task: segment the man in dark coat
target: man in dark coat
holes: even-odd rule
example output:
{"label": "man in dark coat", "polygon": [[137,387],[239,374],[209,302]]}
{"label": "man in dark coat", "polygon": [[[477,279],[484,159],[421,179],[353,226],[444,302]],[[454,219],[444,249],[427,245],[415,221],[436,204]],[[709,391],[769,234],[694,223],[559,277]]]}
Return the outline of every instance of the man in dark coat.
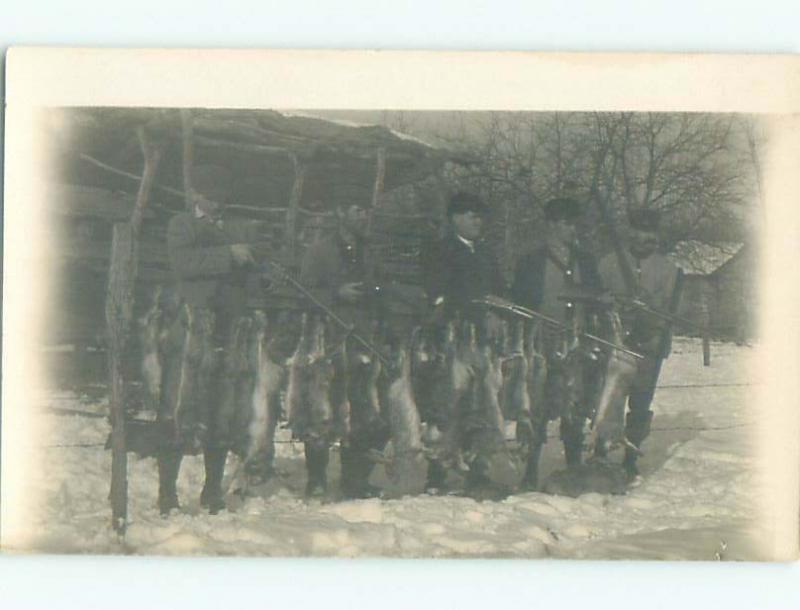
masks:
{"label": "man in dark coat", "polygon": [[[627,247],[623,253],[633,277],[631,286],[618,256],[613,252],[602,259],[599,266],[603,287],[614,295],[638,299],[654,310],[666,313],[675,313],[680,295],[679,269],[659,249],[659,234],[660,214],[656,210],[642,209],[628,212],[629,230]],[[663,358],[668,357],[671,345],[668,322],[635,306],[627,306],[623,298],[620,315],[627,345],[646,357],[639,364],[628,398],[628,411],[626,419],[626,438],[638,448],[649,434],[653,413],[650,408]],[[638,475],[637,452],[627,447],[623,463],[629,477],[634,480]]]}
{"label": "man in dark coat", "polygon": [[[362,337],[374,341],[378,339],[375,333],[376,324],[380,316],[380,286],[376,285],[371,261],[367,261],[365,235],[367,223],[367,212],[362,206],[344,204],[337,208],[337,228],[333,233],[321,236],[307,251],[303,259],[300,281]],[[344,498],[363,498],[377,495],[381,492],[368,482],[375,463],[369,456],[371,450],[382,450],[388,439],[388,426],[376,416],[365,401],[365,394],[356,387],[375,357],[354,341],[346,339],[344,357],[336,356],[334,360],[335,373],[330,393],[347,392],[351,410],[349,431],[340,429],[338,433],[342,436],[341,456],[341,485]],[[306,464],[308,474],[307,495],[323,494],[327,488],[328,444],[308,440],[305,444]],[[345,340],[346,331],[330,325],[332,344]]]}
{"label": "man in dark coat", "polygon": [[[483,337],[492,332],[491,326],[497,319],[473,300],[491,295],[506,296],[505,280],[492,250],[482,238],[483,229],[489,209],[480,198],[471,193],[459,192],[452,197],[447,208],[448,227],[446,235],[421,253],[425,287],[432,313],[431,320],[432,333],[441,337],[444,323],[457,318],[475,324]],[[480,493],[493,487],[487,475],[488,458],[480,455],[471,462],[467,480],[468,491]],[[426,488],[431,491],[444,489],[446,480],[446,470],[439,461],[430,458]],[[442,405],[420,405],[429,425],[453,426],[456,422],[444,421],[437,411]],[[466,445],[477,430],[464,429],[459,442]]]}
{"label": "man in dark coat", "polygon": [[[181,306],[214,321],[214,346],[223,346],[233,320],[244,313],[246,301],[246,278],[255,261],[250,243],[255,241],[259,227],[256,223],[222,220],[222,210],[231,188],[231,176],[225,169],[217,166],[199,166],[193,171],[193,210],[174,215],[169,223],[167,231],[168,254]],[[159,477],[159,507],[163,515],[178,507],[176,481],[184,449],[193,439],[183,438],[185,433],[169,429],[175,425],[173,397],[167,390],[163,393],[159,419],[169,439],[158,455]],[[225,440],[216,438],[215,431],[211,429],[206,440],[205,458],[206,480],[200,502],[214,513],[224,507],[221,488],[222,473],[228,448]],[[180,375],[185,333],[179,318],[168,332],[178,338],[178,342],[168,342],[175,348],[165,357],[164,388],[174,388],[179,385],[173,377]],[[198,426],[212,429],[213,412],[218,408],[218,383],[210,383],[207,395],[195,391],[196,400],[185,408],[193,408]],[[212,367],[214,377],[220,374],[218,362]]]}
{"label": "man in dark coat", "polygon": [[476,299],[490,295],[504,295],[506,289],[504,280],[496,259],[489,246],[481,239],[483,228],[488,211],[486,205],[477,197],[469,193],[458,193],[452,197],[447,210],[449,225],[447,235],[423,252],[422,264],[425,286],[429,301],[440,318],[449,320],[457,313],[479,322],[484,311],[471,302]]}
{"label": "man in dark coat", "polygon": [[[581,202],[573,198],[555,198],[545,205],[545,215],[547,242],[518,260],[511,292],[511,300],[571,326],[575,321],[585,328],[586,318],[586,305],[579,299],[568,301],[569,294],[587,294],[597,290],[599,281],[594,256],[580,244],[577,228],[584,212]],[[543,445],[546,441],[546,429],[548,421],[560,417],[560,431],[568,467],[579,465],[581,459],[584,421],[589,414],[589,396],[586,388],[590,375],[585,371],[578,352],[566,359],[559,356],[563,334],[542,326],[541,348],[546,359],[548,372],[542,404],[534,407],[532,427],[533,437],[522,486],[528,489],[536,489],[538,485],[538,464]],[[582,390],[568,395],[564,387],[567,373],[580,378]],[[575,371],[567,371],[569,366],[576,367]]]}

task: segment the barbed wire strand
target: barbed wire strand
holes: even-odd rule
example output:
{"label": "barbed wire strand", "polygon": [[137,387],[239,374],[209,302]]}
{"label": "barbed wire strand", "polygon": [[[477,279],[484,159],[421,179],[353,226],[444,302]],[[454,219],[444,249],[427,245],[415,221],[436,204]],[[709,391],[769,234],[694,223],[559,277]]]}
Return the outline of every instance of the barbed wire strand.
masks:
{"label": "barbed wire strand", "polygon": [[[650,433],[659,432],[682,431],[700,432],[707,431],[722,431],[749,427],[753,425],[751,422],[721,426],[683,426],[651,427]],[[54,448],[84,448],[105,447],[107,443],[79,443],[77,444],[60,444],[42,445],[38,447],[49,449]],[[285,440],[277,439],[273,441],[276,444],[302,445],[305,441],[297,439]],[[559,434],[548,434],[546,439],[556,439],[560,438]],[[330,449],[338,450],[340,447],[340,443],[331,443]],[[506,438],[506,443],[515,444],[518,440]]]}

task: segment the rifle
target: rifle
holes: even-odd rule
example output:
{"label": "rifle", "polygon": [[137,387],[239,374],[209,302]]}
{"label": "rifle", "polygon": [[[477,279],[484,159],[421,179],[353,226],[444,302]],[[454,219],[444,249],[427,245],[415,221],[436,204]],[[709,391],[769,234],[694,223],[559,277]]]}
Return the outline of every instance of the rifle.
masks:
{"label": "rifle", "polygon": [[[556,298],[560,301],[565,301],[569,302],[582,300],[609,306],[615,303],[634,308],[667,322],[682,324],[693,329],[703,331],[704,326],[689,319],[675,314],[657,309],[650,306],[639,298],[620,293],[598,295],[592,294],[577,294],[562,294]],[[681,283],[684,278],[681,275]]]}
{"label": "rifle", "polygon": [[375,356],[386,366],[390,366],[391,364],[381,351],[368,341],[356,333],[352,324],[349,324],[341,318],[329,307],[322,302],[307,288],[291,276],[287,269],[276,263],[266,263],[262,265],[262,272],[269,276],[275,276],[279,279],[287,282],[295,289],[308,299],[311,303],[325,314],[336,324],[341,328],[346,331],[347,335]]}
{"label": "rifle", "polygon": [[[550,317],[535,310],[524,307],[502,298],[490,295],[481,299],[476,299],[471,302],[507,311],[522,318],[539,320],[559,329],[569,329],[569,326],[560,321]],[[645,358],[640,354],[627,348],[608,341],[590,333],[582,332],[579,336],[618,351],[625,353],[638,359]]]}
{"label": "rifle", "polygon": [[[702,325],[684,317],[669,312],[665,312],[651,307],[639,299],[625,295],[612,295],[616,300],[628,306],[633,307],[653,316],[672,324],[677,323],[682,324],[690,328],[703,332],[705,329]],[[683,280],[683,276],[681,273],[681,284]]]}

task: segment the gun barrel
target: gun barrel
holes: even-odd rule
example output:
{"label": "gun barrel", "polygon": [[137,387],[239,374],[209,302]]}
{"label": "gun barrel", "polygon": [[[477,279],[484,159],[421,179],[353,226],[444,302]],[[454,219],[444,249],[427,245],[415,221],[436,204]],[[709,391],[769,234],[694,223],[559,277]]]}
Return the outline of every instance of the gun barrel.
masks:
{"label": "gun barrel", "polygon": [[388,366],[390,364],[382,352],[368,341],[353,331],[353,326],[342,319],[336,313],[323,303],[309,290],[301,283],[292,277],[285,269],[274,263],[267,265],[267,272],[277,271],[293,287],[327,315],[335,323],[347,331],[350,337],[378,358],[383,364]]}
{"label": "gun barrel", "polygon": [[[485,298],[472,300],[476,303],[507,310],[514,314],[530,319],[537,319],[561,329],[569,328],[564,323],[532,309],[518,305],[512,302],[497,298]],[[638,359],[644,359],[642,355],[625,347],[613,343],[589,333],[581,332],[580,336],[618,351],[620,351]]]}
{"label": "gun barrel", "polygon": [[661,311],[650,306],[638,299],[631,299],[627,298],[625,302],[649,314],[670,322],[675,322],[683,324],[693,328],[703,330],[702,325],[681,316]]}

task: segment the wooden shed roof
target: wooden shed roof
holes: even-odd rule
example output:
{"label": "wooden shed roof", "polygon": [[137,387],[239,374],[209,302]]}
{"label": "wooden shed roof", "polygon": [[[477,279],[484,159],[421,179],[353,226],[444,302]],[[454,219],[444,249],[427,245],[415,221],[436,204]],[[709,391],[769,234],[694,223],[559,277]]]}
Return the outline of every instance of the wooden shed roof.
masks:
{"label": "wooden shed roof", "polygon": [[710,244],[694,240],[688,240],[676,244],[674,251],[669,255],[681,269],[688,275],[697,275],[706,276],[711,275],[727,263],[742,250],[744,244],[740,242],[722,242]]}
{"label": "wooden shed roof", "polygon": [[[307,166],[301,206],[321,211],[329,210],[341,201],[368,202],[372,195],[378,149],[383,151],[387,162],[382,188],[387,191],[423,180],[440,169],[444,162],[456,156],[450,151],[378,125],[359,125],[295,113],[270,110],[227,110],[192,109],[194,164],[212,164],[226,166],[234,176],[231,201],[244,207],[272,208],[285,206],[291,193],[294,173],[294,159],[301,159]],[[168,207],[179,209],[183,185],[180,111],[171,109],[72,108],[60,110],[60,120],[48,122],[53,140],[61,144],[57,149],[63,182],[113,191],[135,193],[142,168],[142,158],[136,134],[136,127],[144,126],[152,137],[164,139],[166,148],[157,176],[154,197]]]}

